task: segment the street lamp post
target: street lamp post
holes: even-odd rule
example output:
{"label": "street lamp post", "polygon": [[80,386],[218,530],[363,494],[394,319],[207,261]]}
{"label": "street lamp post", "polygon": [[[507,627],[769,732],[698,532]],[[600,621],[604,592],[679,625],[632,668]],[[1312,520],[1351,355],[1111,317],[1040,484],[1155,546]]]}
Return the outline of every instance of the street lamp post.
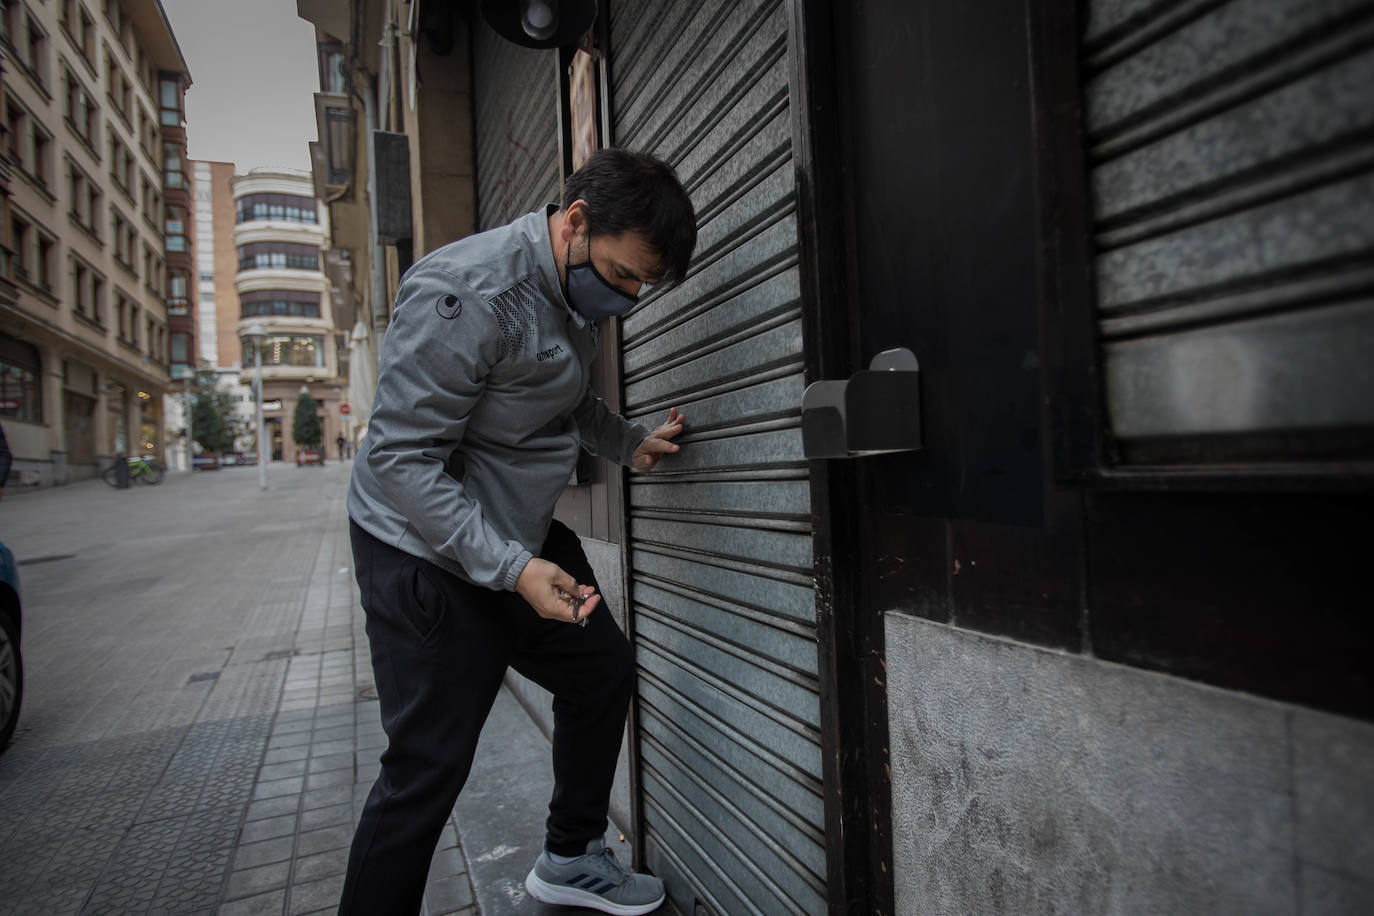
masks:
{"label": "street lamp post", "polygon": [[186,455],[188,472],[194,470],[193,437],[194,433],[193,424],[193,404],[190,375],[189,371],[184,371],[185,387],[185,397],[184,401],[186,422]]}
{"label": "street lamp post", "polygon": [[265,437],[263,411],[263,386],[261,340],[267,334],[264,326],[256,321],[245,330],[245,334],[252,340],[255,357],[256,375],[256,428],[257,460],[259,472],[259,490],[267,490],[267,479]]}

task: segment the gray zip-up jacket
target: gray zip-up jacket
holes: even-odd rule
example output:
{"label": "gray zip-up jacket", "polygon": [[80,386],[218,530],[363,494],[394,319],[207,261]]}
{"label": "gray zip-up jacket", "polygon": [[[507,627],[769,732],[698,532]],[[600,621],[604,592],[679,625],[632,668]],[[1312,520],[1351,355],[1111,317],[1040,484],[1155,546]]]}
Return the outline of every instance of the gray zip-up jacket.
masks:
{"label": "gray zip-up jacket", "polygon": [[596,350],[596,328],[568,306],[560,286],[547,228],[552,207],[526,215],[506,226],[457,241],[423,257],[403,276],[381,353],[376,396],[366,437],[355,459],[347,505],[352,520],[380,540],[439,565],[477,585],[512,591],[522,570],[544,542],[557,499],[573,473],[580,447],[628,466],[636,447],[651,432],[616,415],[590,390],[588,366]]}

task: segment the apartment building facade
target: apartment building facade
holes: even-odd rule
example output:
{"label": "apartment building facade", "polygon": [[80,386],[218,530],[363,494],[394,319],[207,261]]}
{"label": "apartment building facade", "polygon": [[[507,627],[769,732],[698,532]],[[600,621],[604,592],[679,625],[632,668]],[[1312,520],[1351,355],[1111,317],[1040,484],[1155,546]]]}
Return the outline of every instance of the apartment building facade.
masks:
{"label": "apartment building facade", "polygon": [[326,451],[344,429],[340,407],[346,403],[339,350],[344,344],[344,333],[336,327],[329,288],[322,267],[322,251],[327,237],[309,173],[263,168],[235,177],[232,182],[236,222],[233,235],[238,259],[235,287],[240,305],[236,335],[242,343],[241,365],[244,381],[250,384],[261,364],[268,459],[294,461],[298,448],[291,433],[297,398],[306,391],[319,403]]}
{"label": "apartment building facade", "polygon": [[21,484],[52,485],[94,475],[117,453],[162,455],[170,442],[162,397],[173,380],[194,365],[194,296],[188,280],[192,230],[186,219],[190,180],[185,171],[184,95],[192,77],[159,0],[54,0],[44,3],[12,0],[1,5],[7,73],[1,107],[5,124],[5,156],[12,169],[8,212],[4,225],[8,276],[15,290],[13,303],[0,302],[0,408]]}

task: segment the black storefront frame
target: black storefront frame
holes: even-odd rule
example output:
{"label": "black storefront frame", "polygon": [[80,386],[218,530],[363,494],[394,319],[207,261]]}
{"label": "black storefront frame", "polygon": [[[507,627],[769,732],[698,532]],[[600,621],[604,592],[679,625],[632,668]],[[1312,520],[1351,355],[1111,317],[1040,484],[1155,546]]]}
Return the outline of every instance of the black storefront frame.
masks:
{"label": "black storefront frame", "polygon": [[[818,641],[828,899],[830,914],[890,914],[894,908],[884,626],[882,616],[864,596],[861,566],[846,559],[859,556],[861,537],[852,509],[862,489],[862,468],[853,462],[816,460],[809,467]],[[854,262],[847,207],[843,138],[848,136],[837,77],[846,52],[845,19],[830,0],[787,0],[790,90],[798,220],[798,246],[806,381],[846,378],[859,367],[853,295],[846,279]],[[826,252],[844,252],[844,258],[826,257]]]}

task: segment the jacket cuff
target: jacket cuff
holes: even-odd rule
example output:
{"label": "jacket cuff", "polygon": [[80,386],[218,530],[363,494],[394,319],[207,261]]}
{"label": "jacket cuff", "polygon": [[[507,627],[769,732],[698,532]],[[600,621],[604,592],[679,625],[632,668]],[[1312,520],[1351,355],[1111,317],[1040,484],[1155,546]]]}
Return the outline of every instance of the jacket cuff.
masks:
{"label": "jacket cuff", "polygon": [[640,444],[652,433],[652,429],[646,427],[640,424],[634,424],[631,428],[631,433],[628,438],[627,445],[619,457],[619,463],[627,467],[632,467],[632,461],[634,453]]}
{"label": "jacket cuff", "polygon": [[503,586],[505,590],[513,592],[520,576],[533,555],[528,551],[521,548],[508,566]]}

